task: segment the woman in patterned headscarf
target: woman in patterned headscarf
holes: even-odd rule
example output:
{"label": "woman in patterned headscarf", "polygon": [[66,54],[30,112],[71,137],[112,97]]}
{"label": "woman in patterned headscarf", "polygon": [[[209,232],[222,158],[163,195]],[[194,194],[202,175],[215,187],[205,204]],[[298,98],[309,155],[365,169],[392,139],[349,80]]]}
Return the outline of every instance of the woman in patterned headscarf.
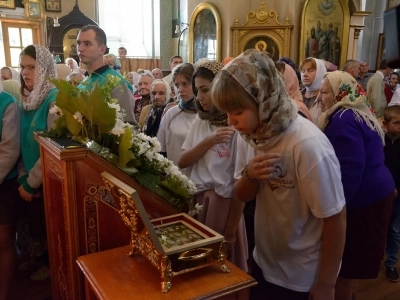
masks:
{"label": "woman in patterned headscarf", "polygon": [[20,111],[16,99],[11,95],[3,90],[2,81],[0,78],[0,173],[0,265],[0,299],[8,299],[7,295],[15,268],[16,258],[16,253],[14,244],[15,238],[16,207],[15,205],[18,199],[18,192],[16,164],[20,153]]}
{"label": "woman in patterned headscarf", "polygon": [[233,197],[233,189],[234,179],[233,175],[236,150],[237,131],[227,125],[227,114],[219,111],[213,106],[211,96],[211,88],[214,77],[222,68],[223,64],[202,59],[195,64],[196,70],[192,79],[192,85],[196,98],[197,115],[192,124],[182,147],[183,152],[180,157],[178,163],[180,168],[192,167],[191,178],[197,187],[197,193],[194,197],[194,204],[202,205],[203,209],[198,213],[198,220],[214,230],[225,236],[226,244],[230,260],[244,271],[248,272],[247,261],[248,256],[247,249],[247,240],[243,214],[244,204]]}
{"label": "woman in patterned headscarf", "polygon": [[56,79],[56,68],[51,54],[45,47],[37,45],[31,45],[24,48],[20,55],[21,79],[21,94],[23,98],[22,106],[23,110],[21,117],[21,145],[22,165],[19,171],[19,189],[20,195],[25,201],[29,203],[31,213],[30,218],[30,226],[32,238],[31,243],[35,248],[30,255],[34,257],[42,254],[44,265],[30,277],[34,280],[41,280],[47,278],[49,275],[45,245],[46,232],[42,193],[41,189],[42,183],[42,179],[39,144],[34,138],[34,131],[44,131],[49,130],[57,116],[48,112],[55,102],[57,91],[54,86],[48,79]]}
{"label": "woman in patterned headscarf", "polygon": [[342,180],[346,202],[347,215],[346,242],[340,271],[336,287],[336,299],[352,299],[352,291],[353,279],[375,278],[379,274],[381,258],[383,258],[387,231],[392,209],[392,203],[394,196],[394,184],[391,174],[384,164],[384,154],[382,144],[384,140],[384,135],[380,124],[373,114],[364,90],[350,74],[342,71],[337,71],[325,74],[318,100],[323,111],[317,124],[324,132],[332,144],[341,166]]}
{"label": "woman in patterned headscarf", "polygon": [[235,170],[236,181],[234,191],[239,200],[246,202],[256,197],[255,226],[255,248],[253,254],[255,263],[252,267],[252,275],[258,281],[258,285],[251,290],[251,299],[283,299],[334,299],[334,286],[339,268],[345,239],[344,198],[340,174],[340,167],[333,149],[328,140],[320,130],[305,118],[297,116],[297,106],[288,96],[285,90],[285,84],[267,53],[254,50],[247,50],[226,66],[216,78],[212,90],[213,101],[219,109],[227,112],[229,125],[233,125],[240,133],[242,138],[238,139]]}

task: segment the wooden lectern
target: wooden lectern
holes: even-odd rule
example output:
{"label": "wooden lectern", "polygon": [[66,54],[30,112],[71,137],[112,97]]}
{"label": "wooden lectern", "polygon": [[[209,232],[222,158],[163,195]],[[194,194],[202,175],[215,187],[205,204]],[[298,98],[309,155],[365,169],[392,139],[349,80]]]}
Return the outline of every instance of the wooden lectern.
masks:
{"label": "wooden lectern", "polygon": [[129,243],[130,237],[130,232],[128,228],[123,222],[117,209],[118,204],[104,185],[101,173],[105,171],[135,189],[139,195],[148,214],[152,219],[179,213],[177,209],[138,183],[126,174],[89,150],[66,139],[54,140],[36,134],[35,139],[40,143],[43,183],[50,264],[53,300],[64,299],[84,299],[84,281],[75,260],[80,256],[123,246]]}

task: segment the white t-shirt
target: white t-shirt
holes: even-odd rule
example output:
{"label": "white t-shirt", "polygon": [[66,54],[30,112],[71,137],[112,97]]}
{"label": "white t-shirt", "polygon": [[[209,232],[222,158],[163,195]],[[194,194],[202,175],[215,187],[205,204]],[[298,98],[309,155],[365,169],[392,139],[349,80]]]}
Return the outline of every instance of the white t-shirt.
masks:
{"label": "white t-shirt", "polygon": [[[170,159],[176,166],[182,152],[182,145],[190,128],[190,126],[197,114],[193,113],[188,113],[181,110],[178,105],[176,105],[168,110],[162,118],[160,124],[159,130],[157,134],[157,138],[161,144],[161,152],[167,152],[167,158]],[[190,175],[191,167],[181,170],[185,175],[189,177]]]}
{"label": "white t-shirt", "polygon": [[[339,213],[345,205],[345,201],[341,179],[340,166],[332,146],[324,134],[313,124],[305,118],[297,117],[289,128],[282,135],[279,141],[268,150],[269,153],[280,153],[282,158],[277,174],[274,178],[260,182],[256,201],[255,224],[255,239],[256,245],[253,255],[255,260],[262,270],[266,281],[295,291],[304,292],[309,291],[314,281],[320,257],[323,227],[323,219]],[[235,173],[235,178],[239,179],[242,171],[251,158],[264,152],[254,149],[241,138],[238,138],[238,146]]]}
{"label": "white t-shirt", "polygon": [[[192,166],[192,170],[190,178],[196,185],[197,189],[197,194],[205,190],[212,189],[220,196],[226,198],[233,198],[233,188],[234,180],[233,176],[234,172],[234,166],[236,154],[237,132],[235,132],[228,143],[223,143],[214,145],[208,149],[200,159]],[[181,149],[185,150],[189,149],[198,144],[208,136],[214,133],[218,127],[210,124],[207,120],[202,120],[197,116],[194,120]]]}
{"label": "white t-shirt", "polygon": [[397,88],[394,93],[389,104],[388,105],[389,107],[395,105],[400,105],[400,89],[398,88]]}

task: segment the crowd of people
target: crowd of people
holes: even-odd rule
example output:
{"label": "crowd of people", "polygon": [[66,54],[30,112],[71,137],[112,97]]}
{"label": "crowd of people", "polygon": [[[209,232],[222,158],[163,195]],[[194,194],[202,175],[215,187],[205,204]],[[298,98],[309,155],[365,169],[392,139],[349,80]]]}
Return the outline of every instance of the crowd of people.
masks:
{"label": "crowd of people", "polygon": [[[300,69],[292,59],[284,57],[274,62],[267,53],[256,49],[249,49],[235,58],[227,58],[221,63],[202,58],[194,64],[183,61],[180,56],[173,56],[169,62],[171,73],[165,77],[160,69],[132,71],[121,75],[118,57],[107,53],[107,37],[101,28],[89,24],[80,30],[77,37],[77,51],[84,71],[73,58],[67,58],[65,63],[69,71],[67,80],[80,90],[89,90],[96,84],[101,86],[107,83],[107,74],[120,77],[120,85],[110,92],[124,110],[125,120],[147,135],[159,139],[162,154],[169,159],[196,184],[197,190],[192,201],[201,208],[196,218],[225,237],[225,249],[228,259],[257,280],[258,285],[251,289],[250,299],[353,299],[353,280],[377,277],[384,254],[387,279],[394,282],[400,280],[396,266],[400,242],[400,200],[397,192],[400,187],[400,90],[398,86],[398,75],[383,60],[375,74],[368,73],[368,63],[350,59],[345,63],[342,70],[313,54],[300,63]],[[25,219],[26,236],[18,231],[17,246],[31,258],[18,267],[33,270],[31,280],[42,280],[49,276],[39,144],[33,139],[33,132],[47,130],[53,126],[56,116],[49,113],[55,102],[57,90],[49,80],[57,77],[57,68],[50,52],[43,46],[29,45],[20,53],[20,73],[9,67],[1,68],[0,95],[0,155],[0,300],[6,299],[16,261],[15,238],[17,220]],[[247,202],[255,202],[253,225],[244,222],[243,211]],[[124,58],[128,51],[121,46],[117,55]]]}

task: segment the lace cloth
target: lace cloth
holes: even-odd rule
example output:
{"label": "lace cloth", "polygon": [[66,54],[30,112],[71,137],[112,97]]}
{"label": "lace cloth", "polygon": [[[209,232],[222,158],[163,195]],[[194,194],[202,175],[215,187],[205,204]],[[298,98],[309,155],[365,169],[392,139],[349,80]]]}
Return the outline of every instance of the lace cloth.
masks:
{"label": "lace cloth", "polygon": [[56,66],[52,56],[50,52],[45,47],[38,45],[34,45],[36,52],[35,81],[33,89],[25,99],[23,103],[23,108],[28,111],[37,109],[46,97],[51,89],[55,87],[52,83],[50,83],[49,79],[55,79],[57,74],[56,70]]}

